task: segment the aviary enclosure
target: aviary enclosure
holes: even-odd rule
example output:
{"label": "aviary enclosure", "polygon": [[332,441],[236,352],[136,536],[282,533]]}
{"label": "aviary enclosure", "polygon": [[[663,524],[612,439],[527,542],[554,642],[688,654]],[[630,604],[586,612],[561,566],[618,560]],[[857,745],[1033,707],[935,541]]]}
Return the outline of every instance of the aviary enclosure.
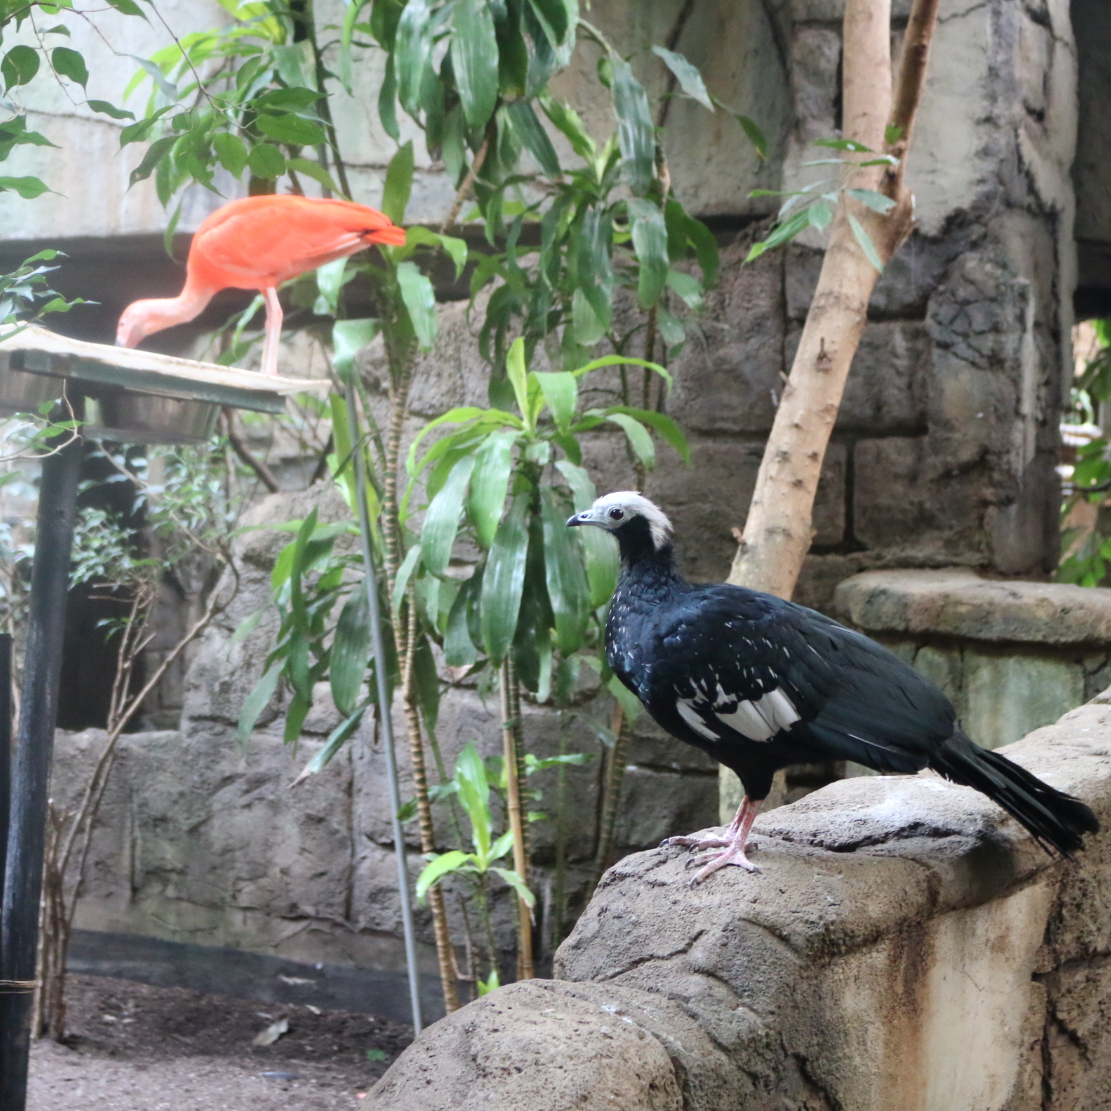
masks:
{"label": "aviary enclosure", "polygon": [[[0,968],[0,1084],[6,1108],[54,1106],[76,1078],[106,1106],[151,1107],[202,1056],[181,1105],[463,1107],[1096,1107],[1108,1097],[1103,1005],[1102,836],[1074,837],[1106,817],[1106,494],[1107,147],[1102,103],[1111,33],[1096,5],[796,0],[781,3],[380,0],[365,3],[112,0],[106,5],[31,3],[3,8],[3,345],[2,617],[13,645],[14,790],[8,852]],[[971,791],[873,754],[809,741],[776,776],[749,843],[761,873],[726,866],[689,891],[688,850],[658,842],[730,820],[743,795],[719,745],[738,735],[759,746],[831,720],[788,669],[756,651],[771,684],[703,697],[683,686],[673,725],[605,637],[622,526],[572,529],[601,493],[640,490],[670,517],[679,569],[694,583],[728,582],[803,603],[882,642],[885,692],[909,664],[945,693],[972,739],[991,750],[1063,720],[1008,752],[1052,789],[1031,805],[942,759],[937,769],[1000,800],[1021,824]],[[36,650],[41,584],[65,538],[50,540],[48,472],[68,459],[76,505],[66,607],[53,614],[56,647]],[[1059,838],[1044,822],[1057,790],[1095,810]],[[856,713],[891,721],[894,708],[832,671]],[[52,779],[25,779],[57,713]],[[153,376],[164,358],[206,384],[200,395]],[[290,378],[314,382],[287,402],[247,403]],[[723,642],[707,658],[716,682],[747,648]],[[695,658],[681,637],[653,667]],[[790,651],[817,653],[818,623]],[[1049,857],[1022,827],[1075,857]]]}

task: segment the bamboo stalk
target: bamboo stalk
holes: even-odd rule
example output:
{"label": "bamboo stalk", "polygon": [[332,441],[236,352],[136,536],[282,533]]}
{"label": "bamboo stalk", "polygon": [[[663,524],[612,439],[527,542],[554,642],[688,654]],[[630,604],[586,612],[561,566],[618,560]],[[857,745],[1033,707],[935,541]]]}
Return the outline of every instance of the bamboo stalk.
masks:
{"label": "bamboo stalk", "polygon": [[[508,658],[502,663],[499,674],[500,680],[504,763],[507,787],[507,816],[513,836],[514,870],[528,883],[528,855],[527,826],[521,804],[521,786],[523,779],[523,746],[519,744],[520,716],[520,703],[515,670]],[[518,931],[517,980],[534,978],[531,911],[523,898],[518,897]]]}

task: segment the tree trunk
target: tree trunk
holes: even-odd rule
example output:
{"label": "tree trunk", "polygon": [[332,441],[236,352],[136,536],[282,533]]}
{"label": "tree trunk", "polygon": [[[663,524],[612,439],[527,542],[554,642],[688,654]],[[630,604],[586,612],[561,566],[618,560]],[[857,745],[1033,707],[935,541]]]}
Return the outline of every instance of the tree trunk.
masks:
{"label": "tree trunk", "polygon": [[893,93],[890,57],[890,0],[847,0],[844,19],[843,88],[845,136],[900,159],[897,166],[863,166],[854,172],[850,186],[879,191],[896,203],[884,216],[842,193],[832,224],[820,277],[757,478],[756,487],[729,581],[790,599],[813,535],[812,511],[823,460],[835,422],[848,373],[866,322],[868,304],[879,273],[866,256],[852,228],[853,217],[869,236],[882,262],[888,262],[913,228],[913,200],[903,182],[910,133],[922,89],[930,40],[936,20],[938,0],[915,0],[908,25],[898,82]]}

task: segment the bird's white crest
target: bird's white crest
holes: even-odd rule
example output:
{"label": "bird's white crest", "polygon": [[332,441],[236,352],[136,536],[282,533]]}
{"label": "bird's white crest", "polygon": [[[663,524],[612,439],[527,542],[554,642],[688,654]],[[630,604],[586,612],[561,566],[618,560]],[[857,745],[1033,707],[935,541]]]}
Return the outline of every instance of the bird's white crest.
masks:
{"label": "bird's white crest", "polygon": [[618,491],[606,494],[596,499],[591,508],[590,513],[604,527],[618,527],[624,520],[609,525],[608,511],[613,508],[621,508],[628,516],[637,515],[644,517],[648,522],[654,547],[658,550],[671,540],[673,529],[670,521],[660,508],[636,491]]}

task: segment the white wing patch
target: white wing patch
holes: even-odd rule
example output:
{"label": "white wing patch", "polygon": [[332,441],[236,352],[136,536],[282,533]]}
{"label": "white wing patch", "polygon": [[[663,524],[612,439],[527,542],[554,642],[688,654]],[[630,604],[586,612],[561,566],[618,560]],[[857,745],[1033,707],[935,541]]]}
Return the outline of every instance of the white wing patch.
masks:
{"label": "white wing patch", "polygon": [[703,719],[693,707],[689,700],[677,699],[677,709],[679,714],[695,732],[712,741],[720,741],[720,737],[710,729]]}
{"label": "white wing patch", "polygon": [[[712,709],[701,699],[677,699],[677,709],[683,720],[702,736],[717,742],[721,737],[713,728],[713,722],[718,722],[752,741],[761,742],[768,741],[800,720],[800,716],[787,694],[780,687],[753,700],[742,700],[729,697],[719,684]],[[701,712],[695,707],[701,702]]]}

